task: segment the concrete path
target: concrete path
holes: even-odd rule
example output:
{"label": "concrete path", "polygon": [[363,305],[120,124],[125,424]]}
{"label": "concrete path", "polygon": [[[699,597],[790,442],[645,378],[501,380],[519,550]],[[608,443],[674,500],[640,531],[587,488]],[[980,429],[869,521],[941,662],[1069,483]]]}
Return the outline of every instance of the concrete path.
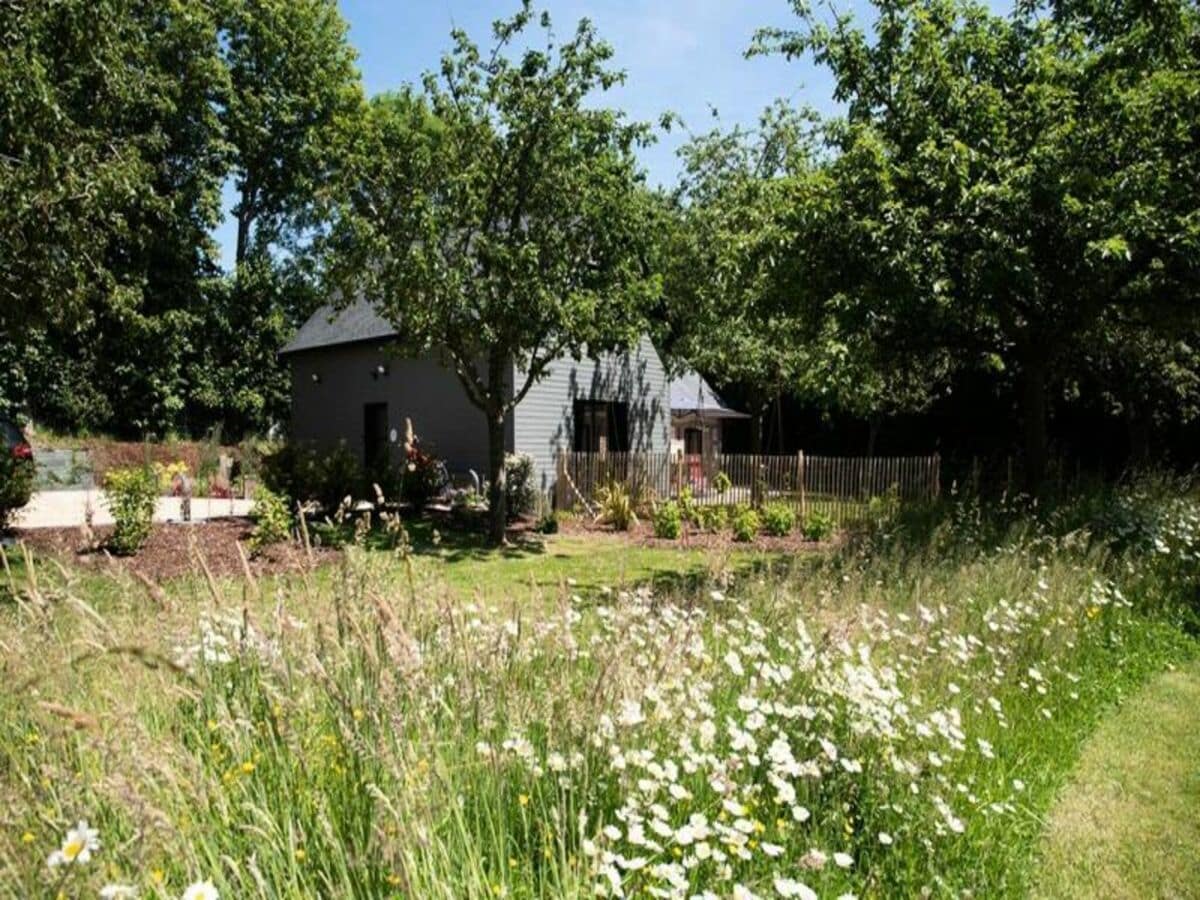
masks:
{"label": "concrete path", "polygon": [[[106,506],[101,492],[94,489],[72,489],[36,492],[28,505],[17,513],[14,524],[17,528],[75,527],[83,525],[89,504],[93,511],[93,525],[112,525],[113,519]],[[194,521],[229,516],[243,516],[249,514],[253,500],[193,498],[191,502],[191,516]],[[182,521],[180,498],[164,497],[158,500],[154,520],[159,522]]]}

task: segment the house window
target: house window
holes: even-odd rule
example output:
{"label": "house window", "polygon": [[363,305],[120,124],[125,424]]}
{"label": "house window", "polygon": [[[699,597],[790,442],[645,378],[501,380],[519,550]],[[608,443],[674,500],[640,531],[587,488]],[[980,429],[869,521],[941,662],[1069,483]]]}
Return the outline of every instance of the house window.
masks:
{"label": "house window", "polygon": [[702,455],[704,442],[703,439],[703,431],[699,428],[686,428],[684,431],[684,451],[686,455]]}
{"label": "house window", "polygon": [[576,400],[574,406],[574,450],[578,452],[623,452],[629,450],[628,419],[628,404],[623,402]]}

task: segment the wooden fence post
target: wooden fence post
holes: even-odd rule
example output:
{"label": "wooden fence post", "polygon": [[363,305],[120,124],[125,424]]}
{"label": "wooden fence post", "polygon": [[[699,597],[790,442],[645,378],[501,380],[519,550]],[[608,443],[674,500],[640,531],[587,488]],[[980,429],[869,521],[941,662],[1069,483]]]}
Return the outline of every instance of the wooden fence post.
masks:
{"label": "wooden fence post", "polygon": [[936,499],[940,497],[940,453],[935,453],[933,460],[933,498]]}
{"label": "wooden fence post", "polygon": [[555,461],[554,505],[556,509],[565,510],[567,498],[565,475],[566,471],[566,452],[564,448],[559,448]]}
{"label": "wooden fence post", "polygon": [[799,492],[800,504],[800,514],[802,523],[806,517],[806,512],[805,459],[803,450],[799,450],[797,456],[798,475],[797,480]]}

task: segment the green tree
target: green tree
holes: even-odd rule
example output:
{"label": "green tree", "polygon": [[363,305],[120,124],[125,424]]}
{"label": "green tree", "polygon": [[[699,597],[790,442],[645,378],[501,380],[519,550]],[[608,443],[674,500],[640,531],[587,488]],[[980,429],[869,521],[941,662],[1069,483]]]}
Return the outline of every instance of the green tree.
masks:
{"label": "green tree", "polygon": [[[847,241],[860,239],[840,216],[839,186],[821,156],[816,116],[778,104],[764,112],[757,129],[715,130],[693,139],[681,151],[685,171],[675,198],[677,214],[663,257],[675,353],[720,382],[743,388],[752,414],[752,453],[761,451],[763,415],[783,392],[822,408],[861,416],[871,423],[870,453],[880,419],[889,414],[923,407],[948,370],[934,352],[904,352],[875,340],[867,323],[850,323],[844,312],[854,306],[842,290],[847,278],[841,255]],[[884,273],[872,281],[853,275],[857,291],[884,292],[892,288]]]}
{"label": "green tree", "polygon": [[288,374],[276,355],[289,334],[318,304],[314,282],[309,277],[310,237],[323,226],[322,190],[343,163],[348,139],[363,114],[364,97],[345,23],[334,0],[223,0],[218,4],[229,87],[219,109],[236,196],[232,212],[236,222],[235,271],[231,284],[214,287],[194,374],[193,419],[223,426],[230,435],[262,427],[286,414]]}
{"label": "green tree", "polygon": [[0,6],[0,299],[0,338],[14,339],[32,325],[48,324],[69,329],[85,328],[99,309],[137,309],[148,289],[147,260],[161,261],[165,287],[173,287],[211,246],[206,236],[215,219],[218,177],[210,149],[215,125],[209,105],[217,72],[213,23],[201,5],[65,0],[32,0]]}
{"label": "green tree", "polygon": [[[230,434],[263,427],[286,410],[286,374],[275,355],[286,334],[308,314],[315,300],[303,238],[319,225],[319,189],[337,163],[340,137],[363,103],[343,23],[332,2],[269,3],[256,0],[149,2],[145,0],[32,0],[0,6],[5,127],[0,131],[0,355],[18,375],[6,381],[1,404],[28,410],[57,427],[98,429],[133,435],[224,426]],[[232,176],[238,189],[239,273],[226,280],[217,267],[212,231],[219,219],[221,185]]]}
{"label": "green tree", "polygon": [[347,27],[334,0],[220,0],[219,7],[229,90],[219,111],[230,153],[237,199],[232,211],[237,223],[236,264],[241,265],[281,243],[293,242],[302,231],[317,225],[319,188],[340,164],[341,137],[362,111],[363,96],[354,53],[347,40]]}
{"label": "green tree", "polygon": [[810,164],[809,121],[780,104],[764,113],[758,131],[716,129],[691,140],[680,152],[685,171],[674,197],[677,214],[661,262],[666,275],[666,301],[673,335],[672,352],[720,384],[737,384],[745,391],[750,413],[752,452],[761,452],[763,415],[784,389],[792,388],[800,379],[807,348],[801,338],[802,327],[793,304],[780,302],[779,251],[788,237],[784,230],[789,177]]}
{"label": "green tree", "polygon": [[[1200,274],[1200,147],[1194,128],[1200,117],[1200,73],[1195,64],[1200,11],[1184,0],[1149,7],[1083,2],[1021,7],[1006,19],[966,0],[877,0],[873,40],[848,16],[821,23],[805,3],[794,3],[802,28],[760,32],[756,49],[811,56],[833,72],[836,97],[848,110],[828,131],[842,219],[856,235],[841,251],[848,304],[843,318],[855,328],[877,316],[876,332],[909,344],[939,346],[974,364],[984,362],[1014,371],[1020,380],[1027,480],[1037,488],[1047,468],[1048,390],[1068,375],[1074,348],[1114,309],[1127,321],[1169,321],[1179,308],[1194,308],[1194,287]],[[881,274],[891,290],[878,291]]]}
{"label": "green tree", "polygon": [[[607,67],[612,51],[585,19],[566,43],[555,43],[547,14],[536,18],[546,42],[537,48],[527,30],[536,17],[528,1],[514,17],[494,25],[495,45],[486,55],[460,30],[439,71],[426,76],[422,90],[379,98],[372,106],[371,126],[358,151],[359,166],[347,183],[346,201],[330,244],[330,277],[346,297],[366,294],[416,347],[438,348],[486,419],[489,445],[490,536],[503,542],[505,522],[504,431],[509,414],[557,356],[598,352],[633,342],[646,327],[644,311],[657,298],[660,284],[645,271],[652,207],[633,153],[650,131],[595,102],[598,94],[621,81],[623,75]],[[530,47],[510,58],[508,50],[518,40]]]}

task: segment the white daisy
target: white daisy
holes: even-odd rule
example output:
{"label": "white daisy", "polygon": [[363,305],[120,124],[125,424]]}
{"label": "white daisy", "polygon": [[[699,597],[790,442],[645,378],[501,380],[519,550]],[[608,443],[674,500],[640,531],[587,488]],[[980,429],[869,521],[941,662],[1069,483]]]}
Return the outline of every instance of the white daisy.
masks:
{"label": "white daisy", "polygon": [[187,887],[182,896],[181,900],[219,900],[219,894],[214,884],[208,880],[195,882]]}
{"label": "white daisy", "polygon": [[49,867],[55,867],[77,863],[81,864],[89,861],[92,853],[100,849],[100,842],[97,830],[90,828],[86,820],[81,820],[75,828],[68,830],[61,848],[50,854],[48,861]]}
{"label": "white daisy", "polygon": [[775,878],[774,883],[775,890],[780,896],[790,898],[801,898],[801,900],[817,900],[817,893],[803,883],[793,879],[783,878]]}

